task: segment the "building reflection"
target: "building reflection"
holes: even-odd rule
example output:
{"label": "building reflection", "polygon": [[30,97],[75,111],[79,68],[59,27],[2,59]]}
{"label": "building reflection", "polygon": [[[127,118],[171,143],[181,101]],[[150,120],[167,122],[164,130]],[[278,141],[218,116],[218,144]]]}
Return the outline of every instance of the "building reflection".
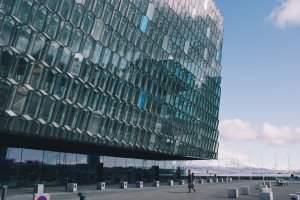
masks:
{"label": "building reflection", "polygon": [[104,181],[107,184],[117,184],[121,181],[128,181],[129,184],[134,183],[138,180],[142,180],[146,183],[154,180],[167,181],[167,179],[178,179],[184,172],[184,168],[181,168],[179,177],[178,174],[178,166],[185,166],[185,161],[158,161],[126,158],[92,155],[88,155],[68,153],[49,151],[20,148],[7,148],[3,147],[0,151],[0,185],[8,184],[11,187],[15,187],[32,186],[39,183],[45,184],[46,186],[63,185],[67,182],[75,182],[82,185],[87,184],[93,184],[100,181]]}

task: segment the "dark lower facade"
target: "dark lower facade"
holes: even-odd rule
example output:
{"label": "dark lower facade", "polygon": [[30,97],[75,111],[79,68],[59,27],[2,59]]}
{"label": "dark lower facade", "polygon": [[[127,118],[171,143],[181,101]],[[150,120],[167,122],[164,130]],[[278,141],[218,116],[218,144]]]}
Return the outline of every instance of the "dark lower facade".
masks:
{"label": "dark lower facade", "polygon": [[160,161],[139,159],[116,157],[85,154],[71,153],[23,148],[9,147],[1,147],[0,152],[0,185],[6,184],[10,187],[30,187],[40,183],[50,186],[63,185],[67,182],[75,182],[81,185],[85,185],[94,184],[100,181],[110,184],[117,184],[121,181],[128,181],[129,184],[138,181],[151,182],[157,180],[164,182],[169,179],[178,180],[185,172],[185,161]]}

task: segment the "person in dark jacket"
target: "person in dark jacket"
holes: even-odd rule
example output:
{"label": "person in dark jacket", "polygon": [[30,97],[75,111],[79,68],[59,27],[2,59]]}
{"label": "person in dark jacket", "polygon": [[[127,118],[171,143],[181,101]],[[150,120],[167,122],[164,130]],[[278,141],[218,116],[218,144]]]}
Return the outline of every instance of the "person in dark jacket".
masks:
{"label": "person in dark jacket", "polygon": [[188,181],[188,188],[189,192],[188,190],[189,194],[191,192],[191,188],[195,193],[194,182],[193,184],[194,178],[194,177],[191,171],[192,170],[188,170],[187,183]]}

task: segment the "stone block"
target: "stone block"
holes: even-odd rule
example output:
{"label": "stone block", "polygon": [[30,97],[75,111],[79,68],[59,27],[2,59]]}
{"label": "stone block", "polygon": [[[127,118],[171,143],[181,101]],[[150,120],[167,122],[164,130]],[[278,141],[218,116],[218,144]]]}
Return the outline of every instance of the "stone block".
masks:
{"label": "stone block", "polygon": [[242,186],[238,189],[240,190],[240,194],[243,195],[250,195],[250,187],[248,186]]}
{"label": "stone block", "polygon": [[228,198],[238,198],[238,188],[228,188],[227,190]]}
{"label": "stone block", "polygon": [[266,192],[262,191],[261,193],[260,191],[259,199],[262,200],[273,200],[273,192]]}
{"label": "stone block", "polygon": [[67,191],[70,192],[77,192],[78,189],[77,184],[78,183],[68,183],[67,186]]}

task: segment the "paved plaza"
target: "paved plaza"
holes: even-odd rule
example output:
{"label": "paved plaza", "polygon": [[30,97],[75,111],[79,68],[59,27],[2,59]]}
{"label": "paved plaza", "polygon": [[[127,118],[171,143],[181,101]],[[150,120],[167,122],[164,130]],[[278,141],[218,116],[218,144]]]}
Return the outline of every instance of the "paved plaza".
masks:
{"label": "paved plaza", "polygon": [[[141,189],[133,188],[135,186],[130,184],[128,189],[120,189],[115,186],[108,186],[104,191],[97,191],[94,186],[78,186],[80,192],[85,192],[87,197],[86,200],[115,200],[119,199],[126,200],[172,200],[195,199],[207,200],[220,199],[227,199],[227,188],[238,188],[241,186],[250,186],[250,196],[246,195],[239,195],[239,199],[255,200],[259,198],[259,191],[255,189],[255,184],[259,181],[233,181],[235,182],[224,183],[196,184],[196,192],[188,193],[187,185],[162,186],[158,188],[151,187],[150,185],[145,184],[145,187]],[[283,200],[288,199],[288,194],[299,192],[300,190],[300,184],[296,183],[290,183],[288,187],[276,186],[271,186],[274,194],[274,200]],[[51,200],[79,200],[78,193],[65,192],[62,187],[46,187],[44,192],[49,192],[51,195]],[[21,189],[9,189],[7,200],[32,200],[33,188],[23,188]]]}

